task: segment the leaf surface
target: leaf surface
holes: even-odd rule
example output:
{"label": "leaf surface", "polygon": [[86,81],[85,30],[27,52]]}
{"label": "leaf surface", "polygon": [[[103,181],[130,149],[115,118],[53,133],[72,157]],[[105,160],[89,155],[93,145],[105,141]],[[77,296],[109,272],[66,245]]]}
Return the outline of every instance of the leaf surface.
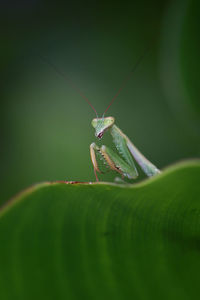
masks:
{"label": "leaf surface", "polygon": [[13,299],[116,299],[195,299],[200,292],[199,278],[200,268],[200,161],[189,161],[168,168],[161,174],[139,184],[122,186],[105,183],[85,184],[43,183],[32,187],[22,193],[2,207],[0,214],[0,299],[6,300]]}

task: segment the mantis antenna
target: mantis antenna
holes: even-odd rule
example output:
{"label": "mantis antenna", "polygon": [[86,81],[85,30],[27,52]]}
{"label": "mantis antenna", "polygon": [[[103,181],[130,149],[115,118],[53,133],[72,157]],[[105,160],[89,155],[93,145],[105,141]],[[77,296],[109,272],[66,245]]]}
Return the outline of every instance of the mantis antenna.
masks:
{"label": "mantis antenna", "polygon": [[[93,106],[88,99],[80,90],[68,76],[55,65],[47,59],[47,58],[40,55],[39,55],[41,59],[47,63],[49,65],[59,74],[68,82],[71,86],[89,105],[95,113],[97,118],[98,118],[98,115],[96,110]],[[103,119],[105,114],[107,112],[110,107],[114,102],[120,93],[122,91],[129,81],[131,79],[132,75],[138,66],[145,56],[149,49],[149,47],[138,59],[132,69],[125,78],[122,83],[121,86],[115,95],[112,99],[108,106],[103,114]]]}
{"label": "mantis antenna", "polygon": [[129,81],[131,79],[132,75],[138,66],[146,55],[149,49],[149,47],[138,59],[132,69],[125,78],[122,83],[121,86],[115,95],[112,99],[108,106],[103,114],[103,118],[105,114],[116,99],[120,93],[122,91]]}
{"label": "mantis antenna", "polygon": [[51,62],[50,61],[49,62],[47,58],[40,55],[40,58],[53,68],[53,69],[65,79],[78,94],[88,103],[95,113],[97,118],[98,118],[98,116],[97,112],[93,106],[88,99],[80,90],[67,75],[63,72],[55,65]]}

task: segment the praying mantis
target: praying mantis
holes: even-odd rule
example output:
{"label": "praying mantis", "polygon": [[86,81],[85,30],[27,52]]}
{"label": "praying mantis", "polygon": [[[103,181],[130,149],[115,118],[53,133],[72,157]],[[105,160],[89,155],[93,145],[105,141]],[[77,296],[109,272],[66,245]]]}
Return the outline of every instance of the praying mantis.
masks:
{"label": "praying mantis", "polygon": [[122,85],[114,97],[111,101],[106,110],[101,118],[99,118],[95,109],[88,99],[82,93],[75,85],[68,76],[59,70],[56,66],[49,62],[45,59],[56,71],[62,75],[79,94],[90,106],[96,114],[96,118],[93,119],[91,123],[95,131],[95,135],[100,141],[107,130],[111,135],[116,148],[119,154],[115,153],[112,149],[104,145],[100,147],[93,142],[90,146],[90,155],[96,179],[96,181],[99,181],[97,173],[103,173],[100,169],[97,160],[97,153],[98,153],[106,166],[108,168],[120,174],[123,181],[124,177],[132,180],[138,178],[138,171],[136,167],[135,162],[139,165],[143,172],[149,177],[153,176],[162,172],[153,164],[140,152],[126,135],[115,125],[115,121],[114,117],[105,117],[105,114],[109,108],[131,77],[133,72],[144,56],[143,54],[136,63],[134,67],[125,79]]}
{"label": "praying mantis", "polygon": [[96,156],[96,152],[99,152],[104,162],[110,169],[119,173],[122,177],[122,178],[126,177],[129,179],[136,179],[138,176],[138,172],[133,159],[137,162],[145,174],[149,177],[160,173],[160,170],[147,159],[134,145],[130,140],[115,124],[115,119],[112,117],[100,118],[96,118],[92,120],[92,125],[95,130],[95,135],[98,139],[102,138],[105,132],[109,130],[116,148],[121,156],[120,156],[107,146],[103,145],[99,148],[94,142],[90,146],[90,153],[91,159],[94,169],[95,176],[98,182],[97,172],[102,173],[98,166]]}

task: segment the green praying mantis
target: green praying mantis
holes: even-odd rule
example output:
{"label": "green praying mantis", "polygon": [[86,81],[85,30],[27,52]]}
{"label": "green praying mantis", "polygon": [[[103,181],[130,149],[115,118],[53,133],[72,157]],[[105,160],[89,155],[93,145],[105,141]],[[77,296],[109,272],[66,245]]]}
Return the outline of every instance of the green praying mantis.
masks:
{"label": "green praying mantis", "polygon": [[106,110],[101,118],[99,118],[95,109],[88,99],[82,93],[75,85],[68,76],[59,70],[56,66],[51,63],[47,61],[56,71],[62,75],[79,94],[90,106],[96,114],[96,118],[93,119],[91,124],[95,130],[95,135],[100,141],[107,130],[111,135],[116,148],[119,154],[115,153],[112,149],[104,145],[100,147],[93,142],[90,146],[90,152],[91,160],[93,165],[95,176],[97,181],[99,181],[97,173],[104,173],[100,169],[99,165],[97,161],[97,154],[99,154],[104,163],[106,167],[120,174],[123,180],[124,176],[125,177],[132,180],[138,178],[138,171],[136,167],[135,162],[139,165],[143,172],[149,177],[153,176],[162,172],[153,164],[140,152],[126,135],[115,125],[115,121],[114,117],[104,117],[106,112],[129,80],[133,72],[144,56],[143,54],[136,63],[134,67],[125,79],[121,87],[111,101]]}
{"label": "green praying mantis", "polygon": [[138,176],[138,172],[133,159],[137,162],[145,174],[149,177],[160,173],[160,170],[147,159],[134,145],[130,140],[115,124],[115,119],[112,117],[100,118],[96,118],[92,120],[92,125],[95,130],[95,135],[98,139],[102,138],[105,132],[109,130],[112,137],[115,145],[120,155],[119,155],[107,146],[103,145],[99,148],[94,142],[90,146],[90,153],[91,159],[94,169],[95,176],[98,182],[97,172],[102,173],[98,165],[96,157],[96,152],[100,153],[101,156],[104,162],[110,169],[119,173],[122,177],[122,178],[126,177],[129,179],[136,179]]}

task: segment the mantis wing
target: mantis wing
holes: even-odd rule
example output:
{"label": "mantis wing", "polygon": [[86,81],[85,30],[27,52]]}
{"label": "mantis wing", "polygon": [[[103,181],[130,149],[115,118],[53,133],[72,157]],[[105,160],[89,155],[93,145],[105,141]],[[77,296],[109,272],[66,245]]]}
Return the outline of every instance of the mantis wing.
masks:
{"label": "mantis wing", "polygon": [[[139,151],[125,134],[115,125],[113,125],[111,129],[111,135],[113,136],[113,140],[119,152],[125,159],[130,164],[132,164],[132,156],[140,166],[144,173],[149,177],[150,177],[156,174],[160,173],[160,170],[154,165]],[[131,156],[131,161],[130,159]]]}

